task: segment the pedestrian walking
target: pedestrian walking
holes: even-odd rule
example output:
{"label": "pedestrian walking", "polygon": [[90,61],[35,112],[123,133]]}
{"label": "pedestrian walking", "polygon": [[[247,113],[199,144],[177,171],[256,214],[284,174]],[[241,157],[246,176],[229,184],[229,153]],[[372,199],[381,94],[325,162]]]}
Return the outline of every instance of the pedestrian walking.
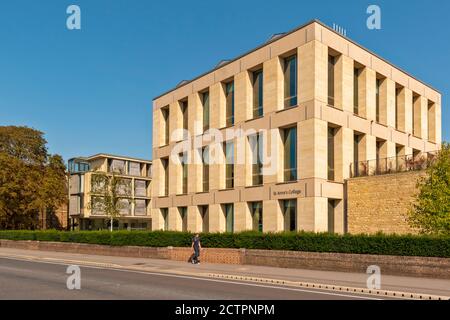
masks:
{"label": "pedestrian walking", "polygon": [[194,252],[193,254],[192,263],[195,264],[200,264],[200,258],[199,260],[200,255],[201,245],[200,238],[199,234],[195,234],[195,235],[192,240],[192,244],[191,246]]}

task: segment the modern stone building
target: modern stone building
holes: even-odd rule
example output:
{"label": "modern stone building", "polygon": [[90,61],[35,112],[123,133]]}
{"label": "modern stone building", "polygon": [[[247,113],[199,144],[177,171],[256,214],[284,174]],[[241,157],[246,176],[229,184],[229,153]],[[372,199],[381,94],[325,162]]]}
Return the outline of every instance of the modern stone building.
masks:
{"label": "modern stone building", "polygon": [[[380,57],[317,21],[312,21],[288,33],[276,35],[259,47],[231,61],[223,61],[214,69],[190,81],[183,81],[175,88],[155,98],[153,105],[153,154],[152,223],[153,229],[213,232],[253,230],[274,231],[293,230],[343,232],[347,231],[345,180],[361,171],[397,169],[407,157],[418,157],[439,149],[441,142],[441,96],[439,92]],[[218,140],[218,131],[225,138]],[[224,161],[211,162],[213,157]],[[188,134],[176,129],[187,129]]]}
{"label": "modern stone building", "polygon": [[152,165],[151,161],[133,158],[103,154],[99,154],[89,157],[82,157],[74,158],[69,160],[69,214],[71,229],[88,230],[94,230],[109,229],[111,224],[110,220],[101,209],[96,211],[93,199],[98,195],[94,190],[92,177],[97,172],[103,172],[110,176],[114,173],[116,177],[124,179],[130,186],[130,192],[126,192],[123,198],[123,205],[121,209],[120,217],[114,221],[113,227],[116,229],[139,230],[151,229],[151,187]]}

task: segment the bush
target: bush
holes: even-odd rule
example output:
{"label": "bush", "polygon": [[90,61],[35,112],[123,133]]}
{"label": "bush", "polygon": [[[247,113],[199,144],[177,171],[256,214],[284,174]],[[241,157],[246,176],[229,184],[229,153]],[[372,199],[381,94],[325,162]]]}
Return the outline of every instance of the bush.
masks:
{"label": "bush", "polygon": [[[450,257],[450,236],[412,235],[386,235],[382,234],[370,235],[341,235],[324,233],[320,234],[302,232],[280,233],[268,233],[244,232],[242,233],[214,233],[201,235],[203,247],[218,248],[236,248],[317,252],[327,252],[384,255],[414,256],[435,257]],[[45,231],[21,231],[0,231],[0,239],[17,240],[31,240],[65,242],[94,244],[118,246],[175,247],[190,247],[193,234],[187,232],[139,231],[135,232],[121,231],[114,232],[104,231],[91,231],[67,232],[51,230]]]}

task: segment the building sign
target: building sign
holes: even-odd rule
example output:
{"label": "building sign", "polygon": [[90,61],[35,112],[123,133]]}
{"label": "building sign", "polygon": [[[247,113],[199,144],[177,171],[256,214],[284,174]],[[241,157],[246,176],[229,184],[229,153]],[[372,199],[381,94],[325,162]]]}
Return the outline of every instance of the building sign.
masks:
{"label": "building sign", "polygon": [[302,194],[302,191],[299,189],[290,189],[292,190],[278,191],[274,191],[273,194],[274,197],[278,197],[293,196],[297,197]]}

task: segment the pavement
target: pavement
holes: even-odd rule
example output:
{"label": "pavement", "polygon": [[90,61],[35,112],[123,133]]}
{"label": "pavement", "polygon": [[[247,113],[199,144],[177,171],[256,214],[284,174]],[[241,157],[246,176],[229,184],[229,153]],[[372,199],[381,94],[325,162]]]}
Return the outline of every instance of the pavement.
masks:
{"label": "pavement", "polygon": [[[0,248],[0,299],[143,299],[206,300],[213,299],[262,300],[275,299],[292,300],[369,299],[394,299],[394,297],[370,294],[366,291],[345,292],[337,291],[337,287],[366,288],[367,274],[279,268],[256,266],[216,264],[204,263],[197,265],[177,261],[137,258],[102,256],[56,252]],[[439,296],[450,298],[450,280],[381,275],[381,290]],[[69,275],[65,273],[68,265],[77,265],[81,267],[81,290],[68,290],[66,284]],[[295,285],[295,283],[307,283],[308,287]]]}

